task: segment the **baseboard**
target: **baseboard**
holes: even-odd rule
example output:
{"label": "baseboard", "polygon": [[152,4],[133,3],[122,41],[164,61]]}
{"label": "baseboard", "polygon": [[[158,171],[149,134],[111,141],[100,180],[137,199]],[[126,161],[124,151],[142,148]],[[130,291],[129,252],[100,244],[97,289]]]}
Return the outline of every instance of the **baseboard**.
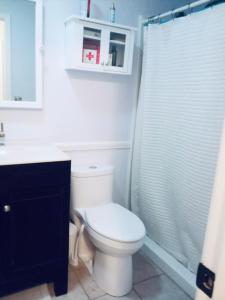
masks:
{"label": "baseboard", "polygon": [[151,238],[146,237],[144,245],[141,250],[141,253],[147,258],[154,262],[160,267],[163,272],[180,286],[190,297],[194,299],[196,290],[195,280],[196,278],[195,274],[192,273],[174,258],[164,250],[157,244],[150,239]]}

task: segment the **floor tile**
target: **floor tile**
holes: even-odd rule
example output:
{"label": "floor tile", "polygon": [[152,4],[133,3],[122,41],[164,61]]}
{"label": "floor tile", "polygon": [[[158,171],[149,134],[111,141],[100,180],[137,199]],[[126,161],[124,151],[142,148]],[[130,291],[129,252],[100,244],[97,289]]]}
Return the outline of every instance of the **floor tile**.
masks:
{"label": "floor tile", "polygon": [[52,285],[49,285],[49,290],[50,294],[54,300],[88,300],[88,296],[87,295],[83,289],[79,281],[78,280],[77,276],[73,267],[69,267],[69,275],[68,292],[67,294],[59,297],[56,297],[54,296],[53,287]]}
{"label": "floor tile", "polygon": [[133,283],[135,284],[142,281],[146,280],[157,275],[162,274],[162,271],[152,263],[148,262],[147,261],[141,254],[138,253],[133,256]]}
{"label": "floor tile", "polygon": [[133,289],[130,293],[122,297],[114,297],[109,295],[105,295],[101,297],[96,299],[97,300],[114,300],[118,299],[123,300],[141,300],[141,299]]}
{"label": "floor tile", "polygon": [[81,265],[77,268],[69,267],[69,275],[68,294],[60,297],[55,297],[54,294],[53,285],[43,285],[33,288],[1,298],[1,300],[75,300],[87,300],[91,299],[100,300],[113,300],[117,299],[124,300],[191,300],[176,284],[165,275],[158,275],[161,271],[152,263],[146,262],[144,257],[139,254],[135,254],[133,262],[134,272],[134,289],[128,295],[121,297],[113,297],[104,293],[97,285],[92,278],[85,266]]}
{"label": "floor tile", "polygon": [[86,267],[80,261],[80,263],[79,267],[74,269],[76,273],[78,279],[81,285],[90,299],[94,299],[99,297],[105,295],[105,292],[100,288],[98,286],[93,279]]}
{"label": "floor tile", "polygon": [[138,295],[144,300],[191,300],[178,286],[165,275],[160,275],[135,285],[134,288]]}
{"label": "floor tile", "polygon": [[40,300],[51,300],[51,298],[48,292],[48,290],[47,285],[42,285],[40,286],[39,286],[16,293],[12,294],[8,296],[2,297],[1,300]]}

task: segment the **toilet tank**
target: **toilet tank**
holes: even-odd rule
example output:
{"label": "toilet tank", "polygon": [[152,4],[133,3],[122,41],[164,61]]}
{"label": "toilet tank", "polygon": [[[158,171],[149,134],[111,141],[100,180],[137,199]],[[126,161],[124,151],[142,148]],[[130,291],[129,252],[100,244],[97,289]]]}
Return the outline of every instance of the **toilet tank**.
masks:
{"label": "toilet tank", "polygon": [[113,175],[114,167],[110,165],[81,165],[77,166],[73,166],[71,172],[71,208],[73,212],[78,208],[84,208],[97,206],[112,202]]}

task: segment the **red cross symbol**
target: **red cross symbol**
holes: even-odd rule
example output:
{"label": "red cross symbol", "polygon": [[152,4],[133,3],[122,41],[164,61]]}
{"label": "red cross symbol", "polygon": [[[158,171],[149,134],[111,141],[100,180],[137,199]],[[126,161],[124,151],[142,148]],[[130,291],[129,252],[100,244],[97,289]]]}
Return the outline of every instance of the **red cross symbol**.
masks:
{"label": "red cross symbol", "polygon": [[94,58],[94,56],[90,51],[87,55],[86,53],[86,57],[87,57],[89,61],[93,59],[91,58]]}

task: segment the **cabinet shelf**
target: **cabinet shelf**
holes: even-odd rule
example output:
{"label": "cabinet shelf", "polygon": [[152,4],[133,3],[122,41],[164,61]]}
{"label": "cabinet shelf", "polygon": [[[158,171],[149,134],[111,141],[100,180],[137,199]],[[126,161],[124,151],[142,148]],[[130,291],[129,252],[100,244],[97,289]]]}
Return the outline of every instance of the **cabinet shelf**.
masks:
{"label": "cabinet shelf", "polygon": [[94,19],[84,18],[77,16],[70,16],[65,22],[65,70],[80,70],[129,75],[132,73],[134,42],[135,33],[136,29],[132,27],[116,24]]}
{"label": "cabinet shelf", "polygon": [[112,40],[110,40],[111,45],[112,44],[125,45],[127,44],[124,42]]}
{"label": "cabinet shelf", "polygon": [[100,41],[102,39],[94,36],[92,36],[84,35],[83,38],[85,39],[96,40]]}

